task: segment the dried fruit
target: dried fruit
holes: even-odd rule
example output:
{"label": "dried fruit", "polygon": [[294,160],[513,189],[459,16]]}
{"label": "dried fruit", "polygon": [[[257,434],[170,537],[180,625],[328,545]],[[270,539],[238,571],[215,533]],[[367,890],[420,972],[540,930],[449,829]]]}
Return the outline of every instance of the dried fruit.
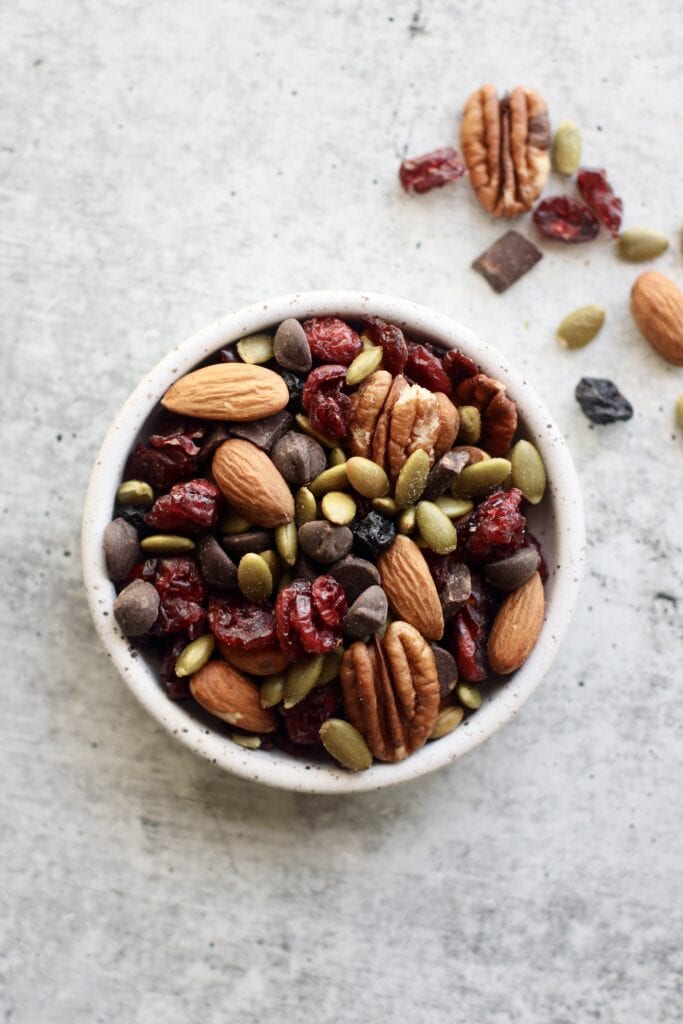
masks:
{"label": "dried fruit", "polygon": [[252,523],[266,527],[278,526],[294,520],[294,500],[285,480],[267,455],[250,442],[236,439],[224,442],[215,452],[212,462],[212,472],[217,484],[234,509]]}
{"label": "dried fruit", "polygon": [[521,490],[525,499],[534,505],[538,504],[544,496],[547,484],[547,476],[544,463],[536,447],[526,440],[520,440],[514,446],[510,456],[512,479],[513,485]]}
{"label": "dried fruit", "polygon": [[650,271],[640,275],[633,286],[631,293],[630,308],[635,321],[646,340],[663,359],[675,366],[683,366],[683,293],[674,282],[660,273]]}
{"label": "dried fruit", "polygon": [[287,409],[292,415],[300,414],[302,409],[301,399],[303,394],[304,382],[301,378],[292,372],[283,371],[280,375],[288,390],[289,400],[287,405]]}
{"label": "dried fruit", "polygon": [[499,674],[507,675],[518,669],[527,659],[536,643],[542,627],[545,606],[543,586],[539,574],[535,573],[524,585],[509,595],[502,604],[497,614],[489,637],[487,650],[489,663],[493,671]]}
{"label": "dried fruit", "polygon": [[605,171],[601,169],[583,169],[578,172],[577,181],[578,189],[584,199],[596,213],[599,219],[611,233],[613,237],[617,237],[621,223],[623,208],[623,201],[615,195],[612,188],[607,180]]}
{"label": "dried fruit", "polygon": [[354,549],[359,555],[373,560],[391,545],[395,537],[395,528],[391,520],[381,515],[375,511],[371,511],[368,515],[354,525],[353,530],[353,541]]}
{"label": "dried fruit", "polygon": [[343,438],[348,428],[352,410],[351,399],[341,389],[346,383],[346,365],[331,364],[318,367],[308,375],[302,394],[302,404],[309,416],[313,428],[332,438]]}
{"label": "dried fruit", "polygon": [[218,363],[203,367],[183,377],[171,386],[160,401],[164,407],[180,415],[220,421],[240,421],[261,419],[284,409],[290,399],[286,385],[280,376],[267,368],[239,363]]}
{"label": "dried fruit", "polygon": [[272,335],[264,333],[259,333],[240,339],[236,344],[236,348],[239,355],[244,363],[261,365],[267,363],[273,358],[274,350],[273,339]]}
{"label": "dried fruit", "polygon": [[360,732],[345,720],[329,718],[321,727],[319,735],[326,750],[339,764],[352,771],[364,771],[372,766],[372,755]]}
{"label": "dried fruit", "polygon": [[362,350],[360,339],[355,331],[341,319],[333,317],[316,317],[305,321],[302,325],[308,339],[312,355],[321,362],[342,364],[347,368]]}
{"label": "dried fruit", "polygon": [[475,362],[458,349],[454,349],[447,352],[442,359],[442,364],[452,383],[454,388],[463,380],[469,377],[476,375],[479,371]]}
{"label": "dried fruit", "polygon": [[309,694],[294,707],[284,711],[282,716],[288,736],[292,743],[297,745],[316,747],[321,745],[320,734],[320,729],[324,722],[333,716],[340,703],[338,686],[332,683],[327,685],[315,687]]}
{"label": "dried fruit", "polygon": [[408,346],[403,333],[400,328],[376,317],[364,317],[364,332],[371,340],[373,344],[382,347],[384,367],[394,377],[403,373],[408,356]]}
{"label": "dried fruit", "polygon": [[248,650],[273,646],[277,641],[275,615],[272,609],[266,605],[253,603],[240,595],[227,597],[213,597],[209,599],[208,616],[209,626],[218,641],[230,647],[236,647]]}
{"label": "dried fruit", "polygon": [[622,259],[629,262],[642,262],[654,259],[665,252],[669,246],[669,241],[663,233],[649,229],[635,228],[624,232],[619,236],[616,247],[617,255]]}
{"label": "dried fruit", "polygon": [[556,196],[543,200],[533,212],[533,222],[541,234],[548,239],[570,243],[580,243],[589,241],[595,238],[599,231],[599,221],[590,208],[567,196]]}
{"label": "dried fruit", "polygon": [[593,340],[603,325],[606,314],[604,309],[595,305],[589,305],[575,310],[571,313],[564,317],[557,329],[556,336],[562,346],[569,349],[574,349],[583,347]]}
{"label": "dried fruit", "polygon": [[554,169],[560,174],[568,176],[574,174],[580,164],[581,148],[581,138],[577,127],[571,120],[561,122],[553,140],[552,159]]}
{"label": "dried fruit", "polygon": [[442,392],[449,395],[452,391],[452,382],[443,367],[441,359],[434,355],[423,345],[411,345],[409,351],[404,373],[416,383],[432,392]]}
{"label": "dried fruit", "polygon": [[158,498],[151,509],[144,517],[147,525],[156,529],[170,530],[179,529],[209,529],[217,523],[219,514],[220,492],[214,484],[204,479],[197,479],[173,485],[169,493]]}
{"label": "dried fruit", "polygon": [[185,434],[176,434],[169,436],[155,435],[149,438],[150,448],[140,443],[136,446],[126,466],[127,474],[138,478],[159,490],[165,490],[173,484],[190,478],[197,473],[197,457],[200,451],[192,438]]}
{"label": "dried fruit", "polygon": [[317,576],[311,586],[311,594],[313,606],[320,620],[329,628],[336,629],[340,627],[343,619],[347,613],[347,602],[343,588],[339,582],[329,574]]}
{"label": "dried fruit", "polygon": [[161,599],[157,618],[152,630],[154,636],[167,636],[187,631],[189,640],[205,632],[206,612],[204,605],[207,594],[207,588],[194,560],[187,557],[169,557],[159,559],[155,564],[152,581]]}
{"label": "dried fruit", "polygon": [[402,187],[408,193],[425,193],[436,187],[441,187],[461,177],[466,174],[466,167],[459,157],[455,150],[450,147],[445,147],[430,152],[419,157],[402,160],[399,171],[399,176]]}
{"label": "dried fruit", "polygon": [[525,536],[525,517],[518,511],[523,496],[518,488],[513,488],[509,491],[497,491],[483,500],[468,517],[457,524],[463,547],[468,560],[475,564],[501,560],[511,554],[523,545]]}
{"label": "dried fruit", "polygon": [[472,262],[472,268],[482,275],[496,293],[501,294],[517,281],[542,259],[542,253],[528,238],[513,230],[509,230]]}
{"label": "dried fruit", "polygon": [[478,577],[473,576],[471,592],[466,604],[455,616],[451,641],[457,665],[459,677],[467,682],[479,682],[486,679],[488,672],[488,665],[486,655],[486,642],[488,637],[493,608],[489,593]]}
{"label": "dried fruit", "polygon": [[[317,579],[323,581],[314,592],[310,582],[299,578],[280,590],[276,601],[275,610],[278,638],[281,646],[292,660],[300,659],[305,653],[326,653],[335,649],[340,637],[337,630],[346,611],[346,602],[341,587],[330,577],[322,576]],[[334,622],[333,626],[327,625],[325,620]]]}
{"label": "dried fruit", "polygon": [[633,413],[633,407],[621,393],[613,382],[607,379],[591,378],[582,378],[577,385],[575,391],[575,396],[585,415],[593,422],[597,424],[604,424],[632,419]]}

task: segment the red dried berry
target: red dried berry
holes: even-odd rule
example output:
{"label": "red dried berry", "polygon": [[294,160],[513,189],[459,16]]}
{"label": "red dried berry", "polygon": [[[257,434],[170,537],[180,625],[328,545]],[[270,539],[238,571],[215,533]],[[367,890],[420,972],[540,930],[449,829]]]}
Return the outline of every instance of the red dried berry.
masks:
{"label": "red dried berry", "polygon": [[328,575],[323,575],[318,577],[313,581],[311,589],[312,593],[312,601],[316,612],[324,624],[332,629],[339,627],[348,610],[347,602],[343,588],[334,578]]}
{"label": "red dried berry", "polygon": [[477,375],[479,371],[476,363],[458,349],[447,352],[444,356],[442,362],[443,367],[449,378],[454,388],[456,387],[464,380]]}
{"label": "red dried berry", "polygon": [[189,686],[189,677],[178,677],[175,672],[175,663],[191,638],[187,635],[175,637],[164,653],[159,672],[160,678],[169,699],[177,701],[190,699],[192,695]]}
{"label": "red dried berry", "polygon": [[338,364],[329,364],[317,368],[308,375],[302,395],[302,405],[307,412],[314,428],[332,437],[341,438],[346,434],[351,415],[351,400],[342,390],[346,377],[346,367]]}
{"label": "red dried berry", "polygon": [[144,517],[145,523],[154,528],[167,530],[180,529],[207,529],[213,527],[218,521],[221,492],[213,483],[204,479],[197,479],[173,485],[169,493],[157,499],[153,507]]}
{"label": "red dried berry", "polygon": [[282,715],[289,740],[294,744],[306,746],[321,746],[319,732],[323,723],[333,716],[340,704],[340,696],[338,688],[334,682],[323,686],[314,688],[309,695],[289,710],[283,710]]}
{"label": "red dried berry", "polygon": [[[322,608],[326,617],[330,620],[341,607],[337,590],[324,582],[316,591],[317,601],[313,597],[313,586],[307,581],[299,578],[279,592],[275,607],[278,639],[283,650],[294,660],[299,660],[307,654],[322,653],[329,653],[337,647],[340,635],[332,629],[326,627],[326,621],[319,612],[318,607]],[[331,580],[331,577],[319,577],[324,581]]]}
{"label": "red dried berry", "polygon": [[155,489],[164,490],[176,483],[191,478],[197,471],[197,456],[200,450],[191,437],[187,434],[178,433],[168,436],[154,435],[149,438],[150,448],[142,444],[137,445],[128,461],[126,469],[126,477],[145,481]]}
{"label": "red dried berry", "polygon": [[376,317],[364,317],[365,333],[375,345],[381,345],[383,352],[383,364],[385,369],[395,377],[402,373],[408,358],[408,346],[403,333],[400,328]]}
{"label": "red dried berry", "polygon": [[458,523],[458,550],[465,553],[465,560],[474,564],[481,564],[506,558],[524,545],[526,520],[519,510],[522,499],[521,491],[514,487],[507,491],[499,490],[484,499],[466,518]]}
{"label": "red dried berry", "polygon": [[399,176],[402,186],[406,192],[422,194],[462,177],[466,172],[466,167],[454,149],[450,147],[444,147],[418,157],[404,160],[400,165]]}
{"label": "red dried berry", "polygon": [[306,379],[301,398],[303,408],[309,413],[314,396],[321,391],[332,391],[340,389],[345,383],[347,367],[337,364],[328,364],[317,368],[311,371]]}
{"label": "red dried berry", "polygon": [[308,339],[313,357],[323,362],[349,365],[362,349],[362,344],[358,335],[350,326],[340,319],[332,317],[316,317],[303,322],[303,327]]}
{"label": "red dried berry", "polygon": [[188,631],[189,639],[193,639],[205,631],[206,611],[204,605],[207,595],[207,588],[195,562],[191,558],[179,558],[158,559],[154,577],[152,581],[160,596],[160,605],[157,619],[149,634],[155,636],[166,636]]}
{"label": "red dried berry", "polygon": [[473,574],[471,594],[466,604],[455,616],[451,637],[451,649],[456,659],[459,677],[466,682],[481,682],[487,677],[488,669],[486,654],[486,644],[496,608],[490,590],[477,574]]}
{"label": "red dried berry", "polygon": [[595,238],[599,231],[599,222],[591,209],[567,196],[558,196],[543,200],[536,208],[533,214],[533,221],[540,233],[546,238],[569,243],[579,243],[589,241]]}
{"label": "red dried berry", "polygon": [[122,590],[130,583],[138,579],[141,579],[147,582],[154,582],[157,565],[157,559],[138,560],[131,569],[128,575],[124,580],[117,584],[117,589]]}
{"label": "red dried berry", "polygon": [[304,655],[304,650],[297,630],[294,623],[292,613],[297,595],[306,593],[310,591],[310,584],[302,579],[297,579],[280,591],[276,599],[275,608],[276,625],[278,641],[283,651],[294,661],[301,659]]}
{"label": "red dried berry", "polygon": [[442,364],[442,360],[432,353],[423,345],[414,345],[410,347],[405,369],[405,374],[418,384],[434,392],[452,393],[452,386],[451,381]]}
{"label": "red dried berry", "polygon": [[605,169],[583,169],[579,170],[577,180],[578,189],[584,199],[595,212],[600,220],[614,237],[618,236],[623,214],[623,201],[616,196],[606,177]]}
{"label": "red dried berry", "polygon": [[266,604],[256,604],[241,596],[210,597],[208,612],[209,626],[217,640],[227,645],[247,650],[273,646],[277,641],[276,623],[273,609]]}

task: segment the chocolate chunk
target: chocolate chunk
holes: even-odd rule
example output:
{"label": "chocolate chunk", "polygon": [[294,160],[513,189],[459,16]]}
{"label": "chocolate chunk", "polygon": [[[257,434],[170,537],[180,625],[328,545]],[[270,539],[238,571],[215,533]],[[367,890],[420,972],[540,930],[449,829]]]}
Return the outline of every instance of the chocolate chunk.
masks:
{"label": "chocolate chunk", "polygon": [[274,338],[274,357],[278,364],[287,370],[293,371],[297,373],[307,373],[312,367],[312,357],[308,338],[301,324],[295,318],[289,318],[279,325]]}
{"label": "chocolate chunk", "polygon": [[220,423],[211,430],[206,437],[197,457],[198,464],[202,465],[210,459],[216,450],[223,442],[231,437],[231,430],[228,425]]}
{"label": "chocolate chunk", "polygon": [[293,570],[293,579],[303,579],[311,583],[321,574],[320,567],[313,562],[305,553],[299,551]]}
{"label": "chocolate chunk", "polygon": [[289,485],[294,488],[305,486],[323,472],[327,466],[327,460],[324,449],[318,442],[304,434],[289,430],[276,444],[272,453],[272,461]]}
{"label": "chocolate chunk", "polygon": [[224,590],[237,585],[237,569],[233,561],[226,553],[215,538],[209,533],[201,535],[197,542],[197,552],[203,576],[210,587],[219,590]]}
{"label": "chocolate chunk", "polygon": [[458,681],[457,665],[454,658],[450,652],[434,643],[431,646],[435,660],[439,684],[440,697],[443,699],[454,689]]}
{"label": "chocolate chunk", "polygon": [[468,463],[469,457],[468,452],[458,451],[449,451],[440,459],[436,462],[429,474],[422,498],[425,500],[434,501],[448,489]]}
{"label": "chocolate chunk", "polygon": [[139,543],[137,529],[123,518],[119,516],[107,525],[104,535],[104,548],[107,571],[110,579],[114,581],[121,581],[128,575],[139,555]]}
{"label": "chocolate chunk", "polygon": [[445,621],[449,621],[460,609],[464,605],[471,595],[471,576],[469,568],[461,563],[456,563],[451,566],[448,579],[439,594]]}
{"label": "chocolate chunk", "polygon": [[347,601],[350,607],[367,588],[380,583],[380,574],[376,567],[369,561],[352,555],[348,555],[330,567],[327,573],[339,582],[344,590]]}
{"label": "chocolate chunk", "polygon": [[542,257],[542,253],[528,238],[513,230],[509,230],[472,263],[472,267],[486,279],[495,292],[500,293],[505,291],[535,265]]}
{"label": "chocolate chunk", "polygon": [[134,637],[147,633],[157,618],[160,601],[159,594],[152,584],[137,578],[123,589],[114,602],[113,611],[117,622],[124,634]]}
{"label": "chocolate chunk", "polygon": [[344,634],[355,639],[371,635],[383,626],[386,620],[388,612],[388,601],[384,591],[380,586],[374,585],[367,589],[354,601],[342,623],[342,627]]}
{"label": "chocolate chunk", "polygon": [[273,536],[271,531],[263,529],[254,529],[238,534],[225,535],[222,539],[223,548],[234,561],[238,562],[244,554],[255,552],[259,553],[274,547]]}
{"label": "chocolate chunk", "polygon": [[347,526],[333,525],[325,521],[314,521],[301,526],[298,533],[299,542],[305,554],[319,563],[330,564],[337,561],[348,553],[352,545],[353,537],[351,531]]}
{"label": "chocolate chunk", "polygon": [[230,431],[233,436],[249,441],[266,453],[270,453],[274,445],[291,429],[294,421],[292,415],[284,410],[263,419],[241,423],[234,423],[230,425]]}

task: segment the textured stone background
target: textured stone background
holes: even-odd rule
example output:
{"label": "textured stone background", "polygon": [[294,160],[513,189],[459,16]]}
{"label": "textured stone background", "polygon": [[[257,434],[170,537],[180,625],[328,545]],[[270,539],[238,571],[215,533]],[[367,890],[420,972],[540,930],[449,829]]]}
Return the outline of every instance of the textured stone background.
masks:
{"label": "textured stone background", "polygon": [[[327,0],[108,0],[13,0],[2,6],[0,148],[3,467],[0,926],[0,1009],[11,1022],[153,1024],[172,1021],[465,1022],[540,1024],[678,1022],[681,1018],[681,659],[683,632],[681,517],[682,436],[674,431],[671,409],[683,376],[657,359],[639,339],[626,308],[635,269],[616,261],[606,240],[571,251],[548,248],[543,263],[506,295],[496,298],[468,264],[502,229],[481,212],[464,184],[414,200],[400,194],[395,181],[398,159],[452,141],[464,98],[482,81],[534,84],[545,93],[554,120],[572,116],[582,127],[587,161],[608,167],[624,198],[627,224],[657,226],[676,239],[681,225],[681,7],[677,0],[611,0],[598,4]],[[581,610],[547,683],[512,726],[453,769],[394,791],[348,800],[296,797],[235,782],[171,743],[134,702],[97,644],[83,599],[78,560],[79,517],[88,471],[107,424],[143,372],[176,342],[224,311],[276,293],[331,285],[383,290],[427,303],[466,322],[520,363],[551,406],[570,442],[585,489],[590,550]],[[613,376],[637,408],[631,423],[592,430],[571,395],[582,374]],[[567,310],[594,300],[608,307],[608,323],[592,348],[568,354],[553,344],[552,329]],[[683,283],[679,242],[657,265]]]}

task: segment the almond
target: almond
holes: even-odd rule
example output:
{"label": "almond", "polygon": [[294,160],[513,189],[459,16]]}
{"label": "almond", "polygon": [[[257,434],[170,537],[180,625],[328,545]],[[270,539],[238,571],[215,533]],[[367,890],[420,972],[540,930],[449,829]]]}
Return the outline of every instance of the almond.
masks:
{"label": "almond", "polygon": [[265,676],[274,675],[288,668],[290,660],[278,646],[246,650],[238,648],[219,642],[218,646],[221,654],[225,660],[235,668],[241,671],[258,676]]}
{"label": "almond", "polygon": [[219,363],[204,367],[190,373],[171,385],[161,400],[163,406],[176,414],[213,420],[230,421],[252,421],[268,417],[284,409],[289,400],[288,390],[282,378],[277,374],[263,366],[241,363]]}
{"label": "almond", "polygon": [[643,336],[661,357],[671,364],[677,366],[683,366],[683,293],[674,282],[661,273],[649,271],[639,275],[631,291],[631,312]]}
{"label": "almond", "polygon": [[205,710],[234,726],[249,732],[266,733],[275,731],[277,724],[277,717],[272,711],[261,706],[259,698],[259,689],[255,683],[223,661],[213,659],[191,677],[190,689],[194,697]]}
{"label": "almond", "polygon": [[535,572],[528,581],[512,593],[505,599],[496,616],[488,641],[488,659],[491,669],[498,674],[506,675],[515,671],[525,662],[536,643],[542,627],[545,606],[543,585],[539,573]]}
{"label": "almond", "polygon": [[212,469],[214,478],[230,505],[249,522],[258,526],[272,528],[291,522],[294,518],[294,499],[285,480],[267,455],[250,442],[239,439],[231,439],[220,445],[213,456]]}
{"label": "almond", "polygon": [[399,534],[391,547],[380,555],[378,562],[382,583],[392,608],[397,617],[413,626],[428,640],[440,640],[444,631],[444,621],[441,605],[434,581],[422,552],[410,538]]}

